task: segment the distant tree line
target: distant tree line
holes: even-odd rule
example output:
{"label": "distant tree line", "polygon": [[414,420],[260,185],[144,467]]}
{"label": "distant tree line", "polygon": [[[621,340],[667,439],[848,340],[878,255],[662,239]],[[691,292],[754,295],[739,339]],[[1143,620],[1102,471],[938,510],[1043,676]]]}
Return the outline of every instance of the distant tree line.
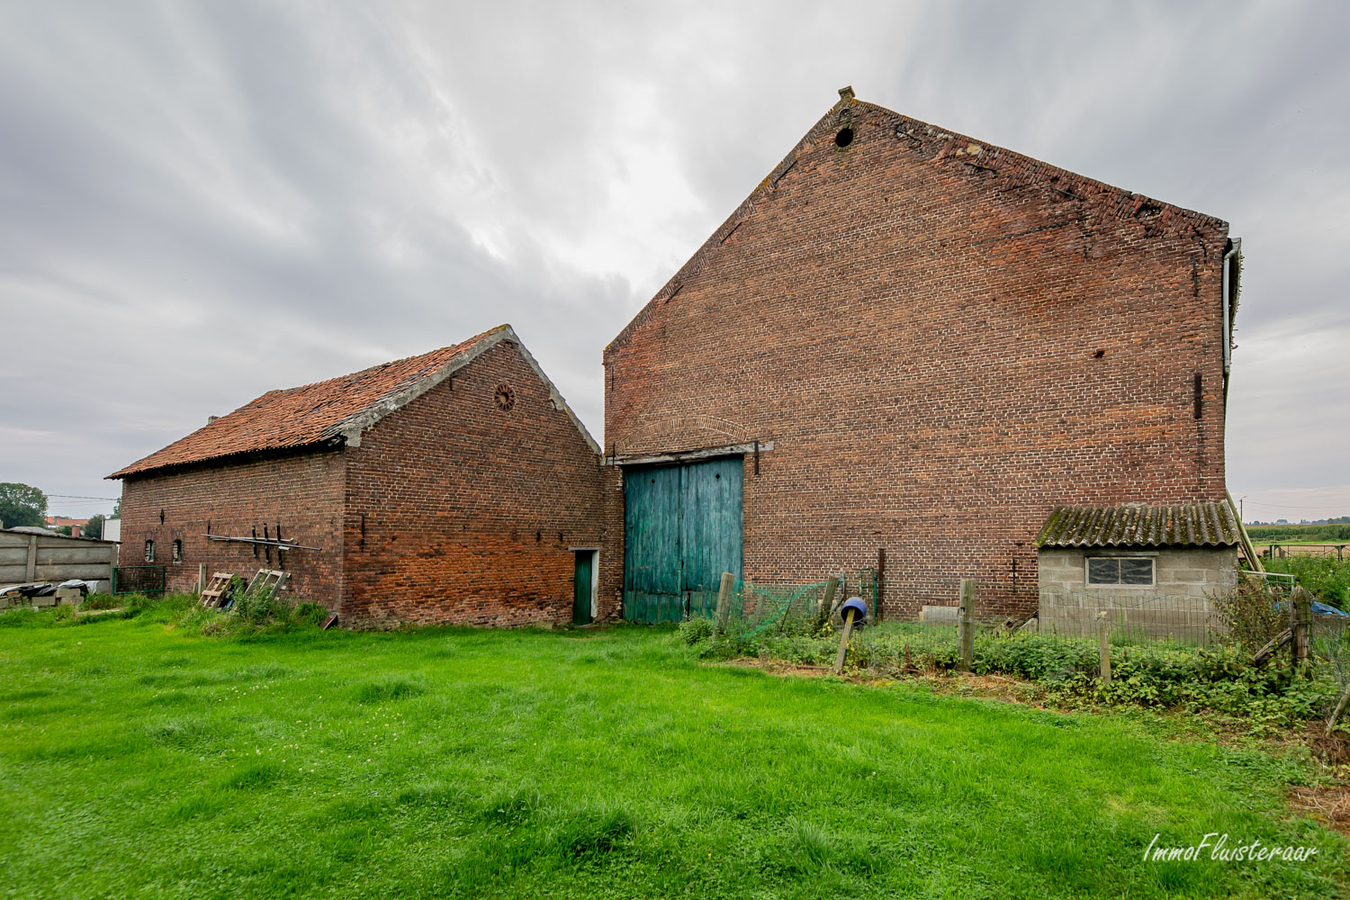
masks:
{"label": "distant tree line", "polygon": [[47,512],[47,497],[37,488],[21,483],[0,483],[0,520],[5,528],[24,526],[44,526]]}
{"label": "distant tree line", "polygon": [[1253,542],[1350,542],[1350,520],[1339,524],[1275,525],[1248,525],[1247,530]]}

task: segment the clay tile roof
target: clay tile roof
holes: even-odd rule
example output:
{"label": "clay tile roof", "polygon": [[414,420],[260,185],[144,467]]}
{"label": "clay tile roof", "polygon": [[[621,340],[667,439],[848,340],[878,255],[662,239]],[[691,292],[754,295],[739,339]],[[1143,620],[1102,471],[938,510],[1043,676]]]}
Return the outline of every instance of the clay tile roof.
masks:
{"label": "clay tile roof", "polygon": [[1240,543],[1240,526],[1230,504],[1225,501],[1211,501],[1174,506],[1156,506],[1134,505],[1086,507],[1064,506],[1055,508],[1037,539],[1038,547],[1089,548],[1112,547],[1155,547],[1234,546]]}
{"label": "clay tile roof", "polygon": [[446,373],[502,339],[516,339],[510,326],[503,325],[458,344],[419,355],[386,363],[348,375],[285,390],[273,390],[166,447],[106,477],[118,479],[162,469],[259,452],[279,451],[341,442],[352,428],[366,427],[419,393],[419,383]]}

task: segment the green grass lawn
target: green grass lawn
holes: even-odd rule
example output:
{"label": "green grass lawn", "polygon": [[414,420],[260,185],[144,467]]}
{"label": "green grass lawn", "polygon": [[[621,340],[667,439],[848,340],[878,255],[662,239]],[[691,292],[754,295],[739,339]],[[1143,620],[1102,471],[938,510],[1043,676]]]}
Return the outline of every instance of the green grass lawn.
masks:
{"label": "green grass lawn", "polygon": [[[1066,715],[993,701],[938,696],[914,686],[865,687],[828,679],[778,678],[755,670],[699,665],[667,630],[623,628],[591,632],[429,630],[395,634],[306,632],[244,643],[185,634],[148,616],[79,626],[0,628],[0,896],[39,897],[783,897],[1328,897],[1342,892],[1350,873],[1345,839],[1285,810],[1281,796],[1299,763],[1202,739],[1176,740],[1156,715]],[[1316,846],[1318,855],[1303,863],[1144,862],[1147,845],[1196,845],[1207,832],[1229,833],[1231,842]]]}

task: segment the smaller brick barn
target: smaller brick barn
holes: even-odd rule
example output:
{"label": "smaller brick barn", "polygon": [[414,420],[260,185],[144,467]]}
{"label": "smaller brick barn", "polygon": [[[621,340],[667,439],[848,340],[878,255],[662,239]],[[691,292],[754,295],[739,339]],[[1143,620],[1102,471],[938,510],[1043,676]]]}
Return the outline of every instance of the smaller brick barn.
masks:
{"label": "smaller brick barn", "polygon": [[[501,326],[459,344],[302,387],[273,391],[108,477],[123,480],[121,565],[166,565],[169,589],[189,590],[197,580],[198,568],[249,574],[262,567],[290,572],[295,595],[326,604],[348,626],[374,627],[401,622],[506,625],[590,620],[596,613],[599,551],[603,541],[602,470],[597,445],[509,326]],[[313,549],[281,549],[225,540],[239,537],[289,540]]]}

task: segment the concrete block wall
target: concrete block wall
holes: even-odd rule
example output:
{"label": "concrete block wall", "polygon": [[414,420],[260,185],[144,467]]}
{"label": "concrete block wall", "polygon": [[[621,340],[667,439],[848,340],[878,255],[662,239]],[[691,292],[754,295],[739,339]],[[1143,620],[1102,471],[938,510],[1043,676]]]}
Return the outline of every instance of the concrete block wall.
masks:
{"label": "concrete block wall", "polygon": [[117,564],[118,548],[115,543],[91,539],[8,531],[0,531],[0,585],[40,581],[58,582],[70,579],[83,579],[106,582],[111,579],[113,565]]}
{"label": "concrete block wall", "polygon": [[[1039,618],[1041,631],[1073,635],[1096,634],[1099,614],[1105,610],[1115,629],[1152,638],[1172,637],[1204,643],[1217,625],[1208,598],[1235,589],[1237,581],[1237,553],[1235,548],[1187,548],[1152,550],[1094,550],[1049,548],[1039,551],[1038,581],[1040,594]],[[1088,585],[1086,571],[1087,557],[1151,557],[1155,562],[1155,585],[1149,587]]]}

